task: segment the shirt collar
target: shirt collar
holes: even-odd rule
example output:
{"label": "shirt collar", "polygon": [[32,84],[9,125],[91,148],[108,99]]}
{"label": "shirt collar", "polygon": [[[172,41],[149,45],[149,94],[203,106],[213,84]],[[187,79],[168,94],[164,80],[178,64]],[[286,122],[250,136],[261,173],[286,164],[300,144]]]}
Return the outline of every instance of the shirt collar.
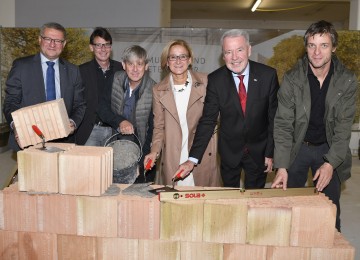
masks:
{"label": "shirt collar", "polygon": [[[330,63],[330,67],[328,73],[326,77],[329,76],[331,76],[333,74],[334,70],[334,65],[331,59]],[[308,65],[308,75],[312,75],[316,78],[317,78],[313,72],[311,68],[310,63]]]}
{"label": "shirt collar", "polygon": [[57,58],[54,60],[50,60],[47,58],[40,52],[41,62],[42,63],[46,63],[47,61],[51,61],[55,63],[56,65],[58,62],[59,58]]}

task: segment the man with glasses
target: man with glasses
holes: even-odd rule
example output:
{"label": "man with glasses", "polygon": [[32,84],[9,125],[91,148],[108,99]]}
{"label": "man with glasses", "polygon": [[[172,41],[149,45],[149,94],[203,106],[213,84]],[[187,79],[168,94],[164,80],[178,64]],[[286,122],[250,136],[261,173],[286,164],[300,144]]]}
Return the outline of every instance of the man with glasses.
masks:
{"label": "man with glasses", "polygon": [[122,65],[120,62],[110,59],[112,48],[112,38],[109,32],[105,28],[97,27],[90,36],[90,51],[94,53],[94,59],[79,66],[85,89],[85,98],[87,105],[87,107],[83,121],[79,127],[76,137],[76,143],[82,145],[103,146],[107,138],[111,136],[112,132],[111,126],[103,122],[99,117],[97,111],[99,107],[99,103],[102,94],[106,88],[111,88],[114,72],[122,70]]}
{"label": "man with glasses", "polygon": [[19,146],[15,129],[11,113],[21,108],[55,99],[63,98],[70,121],[69,123],[72,130],[70,137],[56,141],[70,142],[74,141],[73,133],[80,124],[83,118],[85,112],[86,106],[83,95],[83,87],[79,69],[76,65],[70,63],[63,59],[59,58],[66,44],[66,32],[63,26],[57,23],[45,23],[40,29],[39,41],[40,49],[40,53],[30,56],[17,59],[14,61],[6,82],[6,87],[3,112],[12,130],[9,137],[9,147],[16,151],[24,148]]}

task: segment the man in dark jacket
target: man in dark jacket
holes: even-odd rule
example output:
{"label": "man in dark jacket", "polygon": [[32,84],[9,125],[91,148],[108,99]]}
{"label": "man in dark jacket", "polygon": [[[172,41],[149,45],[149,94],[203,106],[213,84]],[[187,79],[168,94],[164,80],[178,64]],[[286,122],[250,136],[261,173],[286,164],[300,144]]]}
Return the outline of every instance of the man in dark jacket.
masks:
{"label": "man in dark jacket", "polygon": [[[79,70],[77,66],[59,57],[66,46],[66,31],[64,27],[57,23],[51,22],[43,25],[40,29],[40,33],[38,38],[40,47],[40,52],[34,55],[17,59],[14,61],[6,83],[4,106],[3,110],[6,119],[12,130],[9,137],[9,147],[15,151],[22,149],[19,145],[18,138],[11,114],[13,112],[21,108],[41,103],[55,99],[63,98],[70,121],[71,133],[69,137],[55,140],[59,142],[74,142],[73,134],[83,119],[86,107],[84,100],[84,91]],[[54,74],[50,73],[49,68]]]}
{"label": "man in dark jacket", "polygon": [[85,98],[87,106],[84,118],[77,131],[76,138],[76,143],[82,145],[103,146],[107,138],[111,137],[112,131],[110,126],[102,122],[98,116],[97,111],[102,94],[106,88],[111,87],[113,77],[115,72],[122,70],[122,66],[120,62],[110,59],[112,47],[112,38],[109,32],[105,28],[97,27],[90,36],[90,49],[94,54],[94,59],[79,66],[85,89]]}
{"label": "man in dark jacket", "polygon": [[355,102],[358,85],[356,76],[339,61],[334,54],[337,46],[338,36],[332,24],[325,21],[320,21],[311,25],[306,32],[304,37],[307,54],[289,71],[285,75],[278,94],[279,103],[274,122],[274,137],[275,143],[274,162],[275,168],[279,169],[272,185],[273,188],[284,188],[303,187],[307,181],[309,168],[311,168],[314,182],[318,191],[322,192],[332,200],[337,207],[336,227],[340,232],[340,197],[341,183],[350,177],[351,164],[352,160],[349,145],[351,130],[356,108]]}
{"label": "man in dark jacket", "polygon": [[273,135],[273,121],[277,106],[277,93],[279,85],[276,70],[263,64],[249,60],[251,49],[248,31],[233,29],[224,33],[221,40],[223,58],[226,65],[209,74],[205,101],[202,116],[197,127],[195,137],[189,155],[189,160],[181,165],[176,173],[184,177],[191,172],[196,164],[200,163],[220,114],[219,141],[218,147],[221,161],[221,176],[225,187],[240,187],[241,172],[244,168],[245,175],[244,188],[264,188],[266,181],[267,173],[272,171],[273,153],[274,146]]}

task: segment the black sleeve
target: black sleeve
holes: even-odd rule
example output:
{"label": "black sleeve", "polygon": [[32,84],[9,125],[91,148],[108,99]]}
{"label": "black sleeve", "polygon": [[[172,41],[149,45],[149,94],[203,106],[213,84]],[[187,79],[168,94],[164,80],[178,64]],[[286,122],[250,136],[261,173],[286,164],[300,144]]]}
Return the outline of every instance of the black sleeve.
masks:
{"label": "black sleeve", "polygon": [[111,99],[113,84],[117,84],[115,79],[114,81],[113,79],[113,83],[106,86],[103,92],[100,96],[100,100],[99,105],[97,111],[97,113],[102,122],[103,122],[109,125],[114,129],[118,129],[120,122],[124,121],[126,119],[121,115],[119,115],[113,112],[111,108]]}

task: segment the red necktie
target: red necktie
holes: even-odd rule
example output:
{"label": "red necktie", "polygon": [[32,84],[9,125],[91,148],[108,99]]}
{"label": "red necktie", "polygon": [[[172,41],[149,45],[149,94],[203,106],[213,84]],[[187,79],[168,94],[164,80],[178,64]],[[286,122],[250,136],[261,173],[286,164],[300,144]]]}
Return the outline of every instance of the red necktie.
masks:
{"label": "red necktie", "polygon": [[245,116],[246,104],[247,96],[245,86],[243,81],[244,77],[244,75],[241,75],[237,77],[240,79],[239,88],[239,95],[241,106],[244,114]]}

